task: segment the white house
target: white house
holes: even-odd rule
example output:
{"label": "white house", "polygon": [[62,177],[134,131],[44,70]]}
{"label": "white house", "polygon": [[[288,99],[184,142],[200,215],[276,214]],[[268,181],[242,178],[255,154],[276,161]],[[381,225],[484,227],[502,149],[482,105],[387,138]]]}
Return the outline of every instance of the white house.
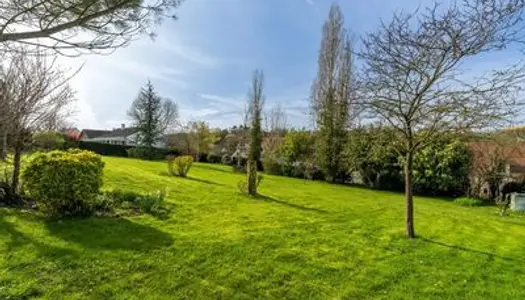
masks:
{"label": "white house", "polygon": [[[82,130],[80,138],[81,141],[91,142],[95,142],[109,144],[131,146],[137,146],[137,140],[138,130],[134,127],[127,127],[122,123],[121,128],[110,130],[98,130],[86,129]],[[166,148],[166,139],[164,138],[153,146],[159,148]]]}

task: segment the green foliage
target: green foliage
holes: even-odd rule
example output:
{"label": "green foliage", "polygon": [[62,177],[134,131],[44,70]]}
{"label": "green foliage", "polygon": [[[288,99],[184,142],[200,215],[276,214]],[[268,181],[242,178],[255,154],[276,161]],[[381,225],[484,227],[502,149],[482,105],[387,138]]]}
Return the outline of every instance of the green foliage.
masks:
{"label": "green foliage", "polygon": [[219,155],[214,153],[209,153],[207,157],[207,162],[210,163],[221,163],[222,159],[223,158]]}
{"label": "green foliage", "polygon": [[228,154],[224,154],[221,158],[221,163],[223,164],[230,165],[232,164],[232,160],[230,155]]}
{"label": "green foliage", "polygon": [[308,131],[302,130],[290,130],[285,136],[281,145],[280,149],[280,153],[285,163],[291,164],[297,162],[311,160],[314,154],[315,148],[315,135]]}
{"label": "green foliage", "polygon": [[160,190],[153,194],[149,194],[141,196],[136,199],[136,202],[141,211],[145,213],[154,215],[158,216],[162,216],[166,212],[165,205],[165,199],[167,196],[167,192],[164,190]]}
{"label": "green foliage", "polygon": [[34,148],[45,150],[56,150],[63,149],[65,143],[65,139],[63,135],[57,132],[39,132],[32,135],[32,143]]}
{"label": "green foliage", "polygon": [[39,209],[48,215],[60,217],[63,216],[86,216],[92,214],[94,210],[93,206],[99,194],[99,190],[102,185],[102,179],[104,164],[100,156],[92,152],[79,150],[74,150],[69,152],[59,151],[54,151],[46,153],[39,153],[32,155],[23,170],[22,177],[25,189],[29,196],[35,200]]}
{"label": "green foliage", "polygon": [[174,175],[184,177],[186,177],[193,163],[193,157],[189,156],[178,156],[180,157],[170,158],[168,160],[168,171],[170,175]]}
{"label": "green foliage", "polygon": [[[312,162],[315,150],[315,135],[308,131],[304,130],[290,130],[284,137],[279,150],[280,157],[282,158],[281,173],[286,176],[301,178],[319,178],[319,174],[313,175],[317,171],[314,171],[314,165]],[[324,178],[324,174],[320,177]]]}
{"label": "green foliage", "polygon": [[116,209],[127,211],[134,211],[149,214],[156,216],[162,216],[168,211],[165,207],[165,199],[168,193],[164,190],[160,190],[153,194],[142,194],[130,191],[123,191],[118,189],[116,190],[105,191],[98,199],[97,204],[97,212],[112,212]]}
{"label": "green foliage", "polygon": [[108,198],[112,199],[117,205],[121,205],[123,203],[135,203],[137,200],[141,195],[138,193],[131,191],[124,191],[119,189],[115,189],[117,190],[104,191],[104,195]]}
{"label": "green foliage", "polygon": [[453,137],[438,137],[414,155],[413,174],[414,191],[421,194],[445,195],[450,196],[458,196],[464,194],[468,188],[468,178],[471,160],[471,154],[466,144]]}
{"label": "green foliage", "polygon": [[264,172],[271,175],[281,175],[283,174],[282,165],[279,161],[272,157],[268,157],[265,155],[263,155],[262,164]]}
{"label": "green foliage", "polygon": [[196,122],[191,122],[190,126],[190,138],[197,140],[192,143],[196,146],[195,152],[206,153],[210,152],[212,149],[214,144],[217,140],[217,132],[209,127],[208,123],[201,121]]}
{"label": "green foliage", "polygon": [[71,148],[78,148],[82,150],[92,151],[100,155],[107,156],[128,157],[128,149],[133,148],[130,146],[118,145],[101,143],[95,142],[80,141],[70,144]]}
{"label": "green foliage", "polygon": [[[401,167],[404,155],[398,152],[398,138],[395,131],[389,128],[379,127],[368,127],[351,130],[346,152],[350,172],[357,171],[361,177],[362,183],[372,188],[392,190],[401,190],[404,185],[403,171]],[[456,196],[464,194],[468,188],[468,175],[470,168],[471,154],[468,148],[463,142],[452,136],[443,136],[433,140],[415,154],[413,164],[413,176],[414,192],[421,194]]]}
{"label": "green foliage", "polygon": [[349,167],[350,172],[357,171],[361,177],[362,183],[369,187],[378,189],[399,190],[403,189],[403,179],[400,167],[398,161],[399,154],[397,153],[395,148],[397,139],[395,133],[392,129],[380,127],[363,127],[351,131],[349,135],[349,141],[346,148],[346,157]]}
{"label": "green foliage", "polygon": [[132,158],[143,159],[151,159],[150,149],[143,147],[136,147],[125,150],[127,151],[128,157]]}
{"label": "green foliage", "polygon": [[486,201],[483,200],[470,197],[462,197],[454,199],[454,203],[460,205],[460,206],[471,207],[476,207],[483,206],[487,205]]}
{"label": "green foliage", "polygon": [[136,148],[131,148],[127,150],[128,157],[149,160],[164,160],[169,155],[167,154],[178,155],[179,153],[180,152],[175,152],[171,150],[158,148],[134,147]]}

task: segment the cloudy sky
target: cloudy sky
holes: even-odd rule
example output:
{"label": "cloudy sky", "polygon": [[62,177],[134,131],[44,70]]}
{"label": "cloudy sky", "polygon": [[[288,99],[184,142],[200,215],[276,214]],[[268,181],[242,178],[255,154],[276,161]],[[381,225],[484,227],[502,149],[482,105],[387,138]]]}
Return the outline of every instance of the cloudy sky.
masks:
{"label": "cloudy sky", "polygon": [[[67,59],[64,63],[73,67],[83,64],[81,72],[74,78],[72,83],[77,92],[76,114],[72,117],[79,128],[94,128],[107,129],[130,123],[126,116],[126,111],[145,82],[150,79],[162,96],[170,98],[178,104],[182,120],[204,120],[215,126],[222,127],[239,124],[253,68],[262,68],[265,72],[267,108],[280,103],[286,111],[290,125],[307,127],[310,123],[307,112],[310,84],[315,76],[322,23],[327,17],[332,0],[186,0],[179,9],[177,21],[166,20],[157,30],[158,37],[154,41],[146,37],[140,39],[108,56],[92,55],[74,59]],[[340,1],[345,17],[347,27],[357,36],[377,28],[382,19],[387,21],[395,10],[412,11],[421,6],[426,6],[432,0],[409,0],[397,1],[375,0]],[[502,58],[495,58],[484,63],[493,65],[501,63]]]}

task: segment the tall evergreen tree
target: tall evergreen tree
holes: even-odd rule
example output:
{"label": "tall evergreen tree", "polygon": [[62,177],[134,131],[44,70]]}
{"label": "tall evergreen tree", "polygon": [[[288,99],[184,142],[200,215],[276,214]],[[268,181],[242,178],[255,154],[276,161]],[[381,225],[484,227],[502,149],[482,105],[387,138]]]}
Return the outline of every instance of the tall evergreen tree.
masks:
{"label": "tall evergreen tree", "polygon": [[254,197],[257,193],[257,162],[261,159],[262,145],[262,113],[264,102],[263,88],[264,84],[264,76],[262,70],[255,70],[253,75],[252,84],[249,94],[248,103],[248,116],[251,124],[250,129],[250,147],[248,155],[247,169],[248,193]]}
{"label": "tall evergreen tree", "polygon": [[344,27],[344,17],[338,5],[332,5],[328,19],[323,26],[323,30],[318,63],[318,72],[317,77],[312,86],[311,107],[318,134],[315,157],[319,166],[330,180],[336,181],[346,169],[343,165],[344,157],[343,152],[347,139],[347,131],[350,120],[350,106],[353,93],[352,58],[352,51],[350,39],[347,31]]}
{"label": "tall evergreen tree", "polygon": [[142,88],[137,97],[132,104],[131,108],[128,112],[128,116],[132,119],[134,126],[138,129],[137,144],[148,149],[150,153],[156,143],[162,139],[167,129],[176,122],[178,115],[177,105],[168,99],[164,99],[156,92],[152,83],[149,80],[146,85]]}

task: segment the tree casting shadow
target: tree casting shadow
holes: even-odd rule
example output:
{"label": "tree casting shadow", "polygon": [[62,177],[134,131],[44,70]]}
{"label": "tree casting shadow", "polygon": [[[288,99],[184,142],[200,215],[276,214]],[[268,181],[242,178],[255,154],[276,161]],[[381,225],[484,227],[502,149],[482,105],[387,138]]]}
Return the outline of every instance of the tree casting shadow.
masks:
{"label": "tree casting shadow", "polygon": [[141,251],[169,246],[173,244],[174,240],[170,235],[155,228],[137,223],[121,218],[91,218],[82,220],[53,221],[49,221],[45,224],[51,235],[59,238],[65,241],[79,244],[86,248],[94,249],[115,250],[122,250]]}
{"label": "tree casting shadow", "polygon": [[287,202],[280,200],[267,196],[258,194],[256,197],[256,199],[278,204],[282,205],[301,210],[319,213],[328,213],[328,211],[316,208],[307,207]]}

